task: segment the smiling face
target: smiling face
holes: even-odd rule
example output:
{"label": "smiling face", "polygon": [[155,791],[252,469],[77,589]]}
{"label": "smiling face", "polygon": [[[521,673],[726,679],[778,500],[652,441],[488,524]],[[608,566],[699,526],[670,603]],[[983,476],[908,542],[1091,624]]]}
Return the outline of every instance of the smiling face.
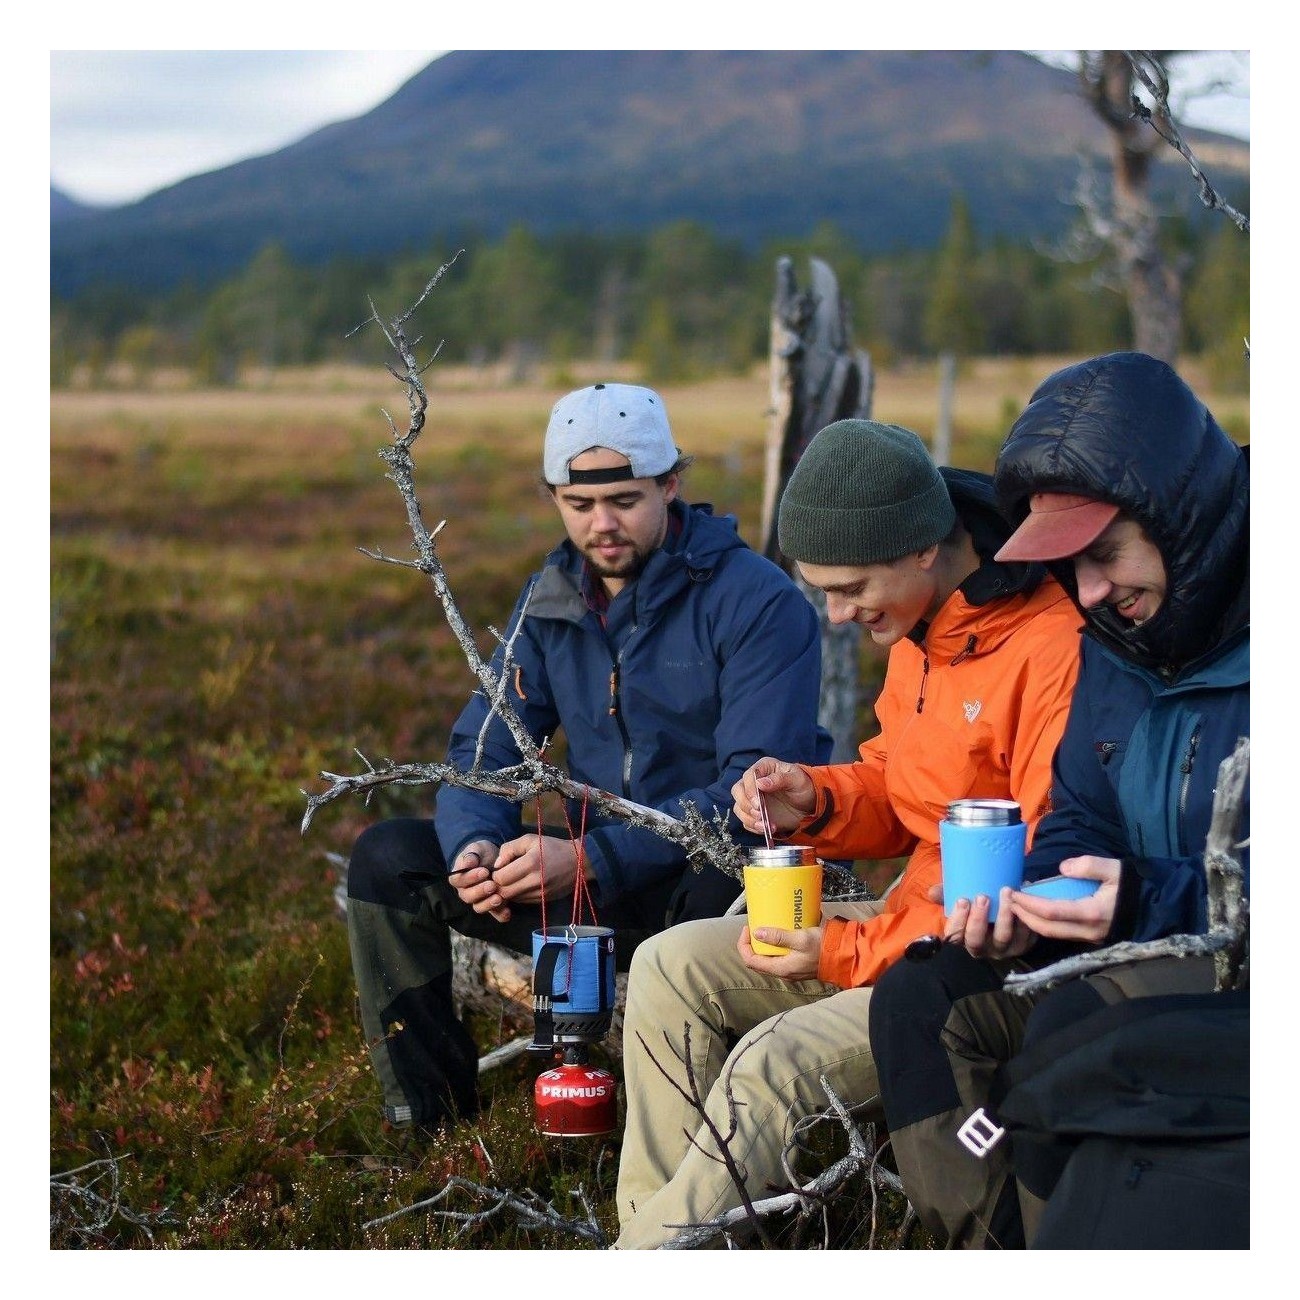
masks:
{"label": "smiling face", "polygon": [[828,619],[833,625],[854,622],[867,631],[876,645],[888,648],[907,635],[921,619],[932,616],[942,602],[942,594],[935,570],[939,547],[933,546],[888,563],[856,566],[829,566],[800,562],[798,568],[805,582],[825,592]]}
{"label": "smiling face", "polygon": [[[553,495],[567,533],[612,597],[641,572],[651,554],[661,545],[667,532],[668,504],[677,496],[679,479],[672,473],[662,485],[653,478],[620,480],[604,484],[574,484],[554,487]],[[577,471],[615,468],[628,465],[627,458],[618,453],[598,446],[574,458],[570,468]]]}
{"label": "smiling face", "polygon": [[1108,604],[1118,616],[1137,626],[1152,618],[1165,599],[1168,577],[1160,552],[1136,520],[1121,515],[1115,519],[1091,545],[1073,557],[1079,603],[1086,609]]}

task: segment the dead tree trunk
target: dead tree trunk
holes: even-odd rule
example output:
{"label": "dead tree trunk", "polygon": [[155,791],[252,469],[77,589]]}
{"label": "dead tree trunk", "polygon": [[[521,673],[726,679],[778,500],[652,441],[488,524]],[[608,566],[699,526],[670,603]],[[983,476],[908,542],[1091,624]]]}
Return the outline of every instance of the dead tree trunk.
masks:
{"label": "dead tree trunk", "polygon": [[[1182,270],[1161,247],[1159,216],[1149,187],[1153,151],[1161,145],[1161,136],[1146,130],[1144,120],[1134,112],[1137,78],[1128,51],[1082,51],[1079,72],[1080,81],[1089,104],[1110,135],[1112,160],[1112,209],[1104,231],[1117,260],[1129,308],[1134,348],[1172,364],[1176,363],[1181,339],[1182,311]],[[1150,51],[1143,54],[1162,68],[1168,52]]]}
{"label": "dead tree trunk", "polygon": [[771,401],[762,513],[762,552],[789,572],[819,613],[822,632],[822,676],[819,719],[835,739],[832,762],[852,761],[857,755],[857,712],[860,630],[854,623],[835,628],[826,620],[824,596],[803,583],[795,567],[779,553],[776,536],[776,516],[780,498],[797,461],[813,436],[826,425],[841,418],[870,418],[874,378],[868,354],[852,346],[847,312],[833,270],[822,260],[810,258],[811,286],[805,293],[798,290],[791,258],[781,257],[776,264],[776,285],[771,318],[770,375]]}

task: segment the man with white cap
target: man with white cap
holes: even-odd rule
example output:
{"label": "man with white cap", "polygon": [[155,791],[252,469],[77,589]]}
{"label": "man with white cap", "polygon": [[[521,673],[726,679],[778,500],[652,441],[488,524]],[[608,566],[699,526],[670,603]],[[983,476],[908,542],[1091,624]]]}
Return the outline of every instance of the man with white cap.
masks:
{"label": "man with white cap", "polygon": [[[680,817],[688,801],[707,819],[730,812],[732,783],[764,753],[804,762],[826,762],[832,739],[817,724],[821,639],[815,611],[785,573],[744,544],[733,518],[681,500],[680,475],[689,462],[675,446],[662,398],[647,387],[609,383],[576,390],[556,402],[545,434],[544,476],[567,535],[525,585],[504,633],[513,650],[510,703],[538,742],[563,731],[572,779]],[[601,924],[615,928],[618,965],[624,970],[638,941],[678,921],[722,914],[739,891],[739,882],[710,867],[696,872],[678,848],[651,832],[602,817],[579,803],[568,809],[570,829],[557,835],[527,829],[518,805],[478,791],[445,786],[432,819],[402,818],[377,823],[358,837],[349,866],[348,922],[362,1021],[390,1123],[429,1126],[476,1111],[477,1048],[451,1004],[451,930],[529,953],[544,899],[552,917],[568,919],[575,894],[590,899]],[[447,761],[468,769],[481,745],[482,770],[506,769],[519,761],[516,744],[476,691],[451,729]]]}

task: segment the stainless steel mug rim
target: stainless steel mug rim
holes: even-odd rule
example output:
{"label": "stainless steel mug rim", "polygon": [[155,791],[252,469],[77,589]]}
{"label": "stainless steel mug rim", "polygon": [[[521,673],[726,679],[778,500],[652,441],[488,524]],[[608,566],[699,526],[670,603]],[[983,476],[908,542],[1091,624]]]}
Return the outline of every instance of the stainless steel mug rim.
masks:
{"label": "stainless steel mug rim", "polygon": [[601,938],[614,936],[615,930],[609,927],[597,925],[553,925],[543,929],[539,928],[533,931],[534,936],[544,942],[570,941],[582,938]]}
{"label": "stainless steel mug rim", "polygon": [[948,806],[948,820],[956,825],[977,826],[1001,826],[1018,824],[1022,821],[1020,805],[1015,801],[1007,799],[964,799],[951,802]]}
{"label": "stainless steel mug rim", "polygon": [[818,861],[814,847],[806,845],[783,845],[770,847],[754,847],[749,850],[747,865],[753,867],[782,867],[808,865],[815,865]]}

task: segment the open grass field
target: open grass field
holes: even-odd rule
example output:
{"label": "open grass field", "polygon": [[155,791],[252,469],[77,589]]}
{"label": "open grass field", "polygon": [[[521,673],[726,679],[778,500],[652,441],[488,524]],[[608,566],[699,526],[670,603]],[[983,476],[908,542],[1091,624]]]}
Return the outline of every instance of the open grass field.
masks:
{"label": "open grass field", "polygon": [[[530,1129],[532,1066],[501,1071],[481,1120],[422,1150],[382,1126],[354,1004],[345,930],[333,907],[331,853],[343,855],[369,820],[425,808],[430,791],[410,790],[329,805],[302,836],[303,794],[322,770],[359,771],[358,754],[401,761],[440,758],[446,728],[470,689],[469,674],[424,577],[360,555],[361,545],[405,557],[410,541],[400,500],[375,453],[388,440],[381,405],[405,417],[404,391],[381,371],[278,374],[236,391],[56,392],[51,399],[51,625],[50,1037],[51,1241],[52,1248],[516,1248],[583,1244],[500,1216],[465,1233],[425,1210],[366,1226],[441,1189],[452,1175],[537,1194],[563,1208],[580,1186],[611,1236],[617,1139],[556,1143]],[[414,452],[425,519],[448,519],[439,550],[465,615],[477,630],[505,619],[521,581],[560,536],[552,505],[537,484],[542,430],[554,398],[596,376],[575,367],[552,383],[505,388],[437,366],[430,373],[429,425]],[[744,536],[756,541],[768,399],[766,373],[663,390],[680,446],[696,456],[684,494],[738,514]],[[957,382],[953,463],[987,469],[1010,419],[1057,360],[971,363]],[[874,414],[931,436],[937,414],[937,371],[920,366],[878,375]],[[1234,437],[1249,438],[1248,399],[1215,397],[1191,365],[1184,372]],[[64,1175],[75,1169],[104,1205],[72,1192]],[[475,1026],[486,1049],[498,1027]]]}

